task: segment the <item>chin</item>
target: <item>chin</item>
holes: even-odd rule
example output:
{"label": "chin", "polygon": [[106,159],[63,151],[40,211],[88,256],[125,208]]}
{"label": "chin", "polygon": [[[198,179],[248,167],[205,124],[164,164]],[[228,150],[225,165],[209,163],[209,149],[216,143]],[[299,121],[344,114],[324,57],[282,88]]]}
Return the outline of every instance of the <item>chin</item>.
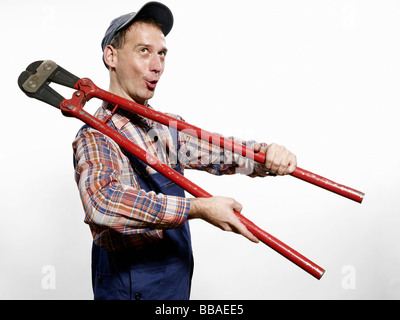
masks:
{"label": "chin", "polygon": [[139,97],[133,98],[134,101],[142,105],[146,105],[149,99],[150,100],[154,95],[154,93],[149,94],[142,95]]}
{"label": "chin", "polygon": [[142,97],[142,99],[147,101],[148,100],[149,100],[154,97],[154,91],[150,91],[150,92]]}

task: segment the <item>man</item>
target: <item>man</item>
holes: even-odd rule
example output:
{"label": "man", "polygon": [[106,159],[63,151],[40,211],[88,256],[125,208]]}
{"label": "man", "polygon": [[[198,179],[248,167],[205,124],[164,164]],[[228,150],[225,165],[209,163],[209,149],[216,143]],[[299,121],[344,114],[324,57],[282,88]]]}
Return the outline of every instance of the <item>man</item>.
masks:
{"label": "man", "polygon": [[[122,149],[113,141],[94,129],[84,126],[73,143],[76,169],[76,179],[86,214],[85,222],[89,224],[93,236],[92,265],[92,281],[95,299],[189,299],[193,262],[188,219],[202,219],[223,230],[236,232],[255,242],[259,242],[235,216],[233,211],[241,212],[242,206],[234,199],[222,197],[187,199],[182,189]],[[105,103],[96,113],[97,117],[147,151],[180,173],[186,168],[199,169],[215,174],[233,174],[239,169],[248,171],[249,176],[265,176],[270,173],[280,175],[291,174],[296,166],[296,157],[285,148],[274,144],[268,145],[251,142],[242,142],[248,146],[266,153],[266,165],[259,164],[190,136],[177,132],[155,122],[119,109],[115,106]],[[148,101],[152,98],[164,69],[167,50],[165,38],[173,26],[173,15],[165,5],[151,1],[134,14],[128,14],[113,20],[102,42],[103,60],[110,74],[110,92],[149,107]]]}

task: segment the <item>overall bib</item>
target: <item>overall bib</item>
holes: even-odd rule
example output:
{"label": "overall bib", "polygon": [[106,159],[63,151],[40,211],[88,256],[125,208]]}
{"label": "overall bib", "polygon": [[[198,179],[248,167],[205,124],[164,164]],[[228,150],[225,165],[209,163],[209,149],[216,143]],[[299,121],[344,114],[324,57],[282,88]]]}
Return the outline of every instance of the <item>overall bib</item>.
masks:
{"label": "overall bib", "polygon": [[[125,300],[133,299],[138,300],[188,300],[190,296],[191,281],[193,272],[193,259],[189,223],[185,222],[179,229],[164,230],[164,238],[155,244],[149,244],[143,249],[132,248],[119,252],[108,252],[93,244],[92,251],[92,280],[94,299],[102,299]],[[129,154],[125,153],[130,160],[133,168],[137,172],[140,185],[144,190],[174,196],[185,197],[184,190],[170,180],[159,173],[149,174],[146,170],[146,164]],[[179,165],[174,168],[177,172],[182,173]]]}

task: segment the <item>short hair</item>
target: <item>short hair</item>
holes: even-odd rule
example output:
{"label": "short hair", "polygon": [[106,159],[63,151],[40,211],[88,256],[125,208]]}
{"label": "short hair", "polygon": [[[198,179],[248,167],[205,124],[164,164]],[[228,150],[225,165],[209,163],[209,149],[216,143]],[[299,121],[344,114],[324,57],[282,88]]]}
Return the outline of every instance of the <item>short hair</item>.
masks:
{"label": "short hair", "polygon": [[119,31],[115,35],[110,42],[110,45],[116,49],[121,49],[125,43],[126,39],[126,34],[128,31],[134,24],[139,23],[143,23],[148,24],[154,26],[162,31],[163,30],[163,26],[160,21],[153,17],[146,16],[142,16],[135,20],[130,26]]}

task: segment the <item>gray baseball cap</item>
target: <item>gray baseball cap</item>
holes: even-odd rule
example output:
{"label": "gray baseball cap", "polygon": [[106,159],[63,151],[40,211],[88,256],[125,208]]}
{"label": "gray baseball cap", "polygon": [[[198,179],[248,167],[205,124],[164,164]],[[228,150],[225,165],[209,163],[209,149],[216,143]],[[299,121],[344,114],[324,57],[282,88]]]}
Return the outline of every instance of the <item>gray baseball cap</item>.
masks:
{"label": "gray baseball cap", "polygon": [[163,26],[162,30],[165,36],[169,33],[172,28],[173,24],[173,16],[171,11],[168,7],[161,3],[152,1],[147,3],[138,11],[123,15],[113,20],[110,25],[106,32],[101,44],[103,51],[110,43],[114,36],[121,30],[130,26],[133,22],[139,18],[144,17],[152,17],[157,19]]}

